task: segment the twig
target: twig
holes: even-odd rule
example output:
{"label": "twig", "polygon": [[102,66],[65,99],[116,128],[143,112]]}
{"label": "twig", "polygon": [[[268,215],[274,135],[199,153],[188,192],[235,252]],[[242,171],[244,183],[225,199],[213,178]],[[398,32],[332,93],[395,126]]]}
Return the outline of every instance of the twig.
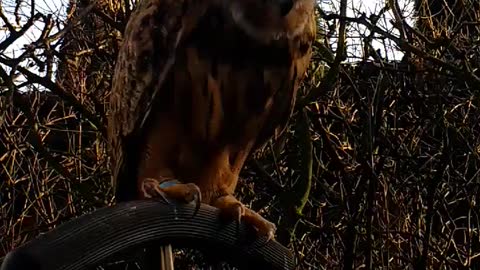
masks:
{"label": "twig", "polygon": [[346,25],[347,21],[346,17],[347,7],[347,0],[341,0],[340,13],[340,17],[339,38],[338,38],[336,55],[333,63],[332,64],[325,77],[322,81],[319,86],[313,89],[304,97],[297,103],[297,108],[300,109],[309,103],[317,99],[322,93],[330,90],[336,82],[336,78],[338,77],[341,62],[345,59],[346,47]]}

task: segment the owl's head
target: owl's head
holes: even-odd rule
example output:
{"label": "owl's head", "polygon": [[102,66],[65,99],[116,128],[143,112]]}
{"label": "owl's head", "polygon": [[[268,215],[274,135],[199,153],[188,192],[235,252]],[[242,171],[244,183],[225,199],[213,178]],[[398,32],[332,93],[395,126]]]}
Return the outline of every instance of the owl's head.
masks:
{"label": "owl's head", "polygon": [[223,0],[235,23],[249,35],[257,40],[267,42],[283,38],[293,38],[301,34],[311,21],[314,11],[315,0]]}

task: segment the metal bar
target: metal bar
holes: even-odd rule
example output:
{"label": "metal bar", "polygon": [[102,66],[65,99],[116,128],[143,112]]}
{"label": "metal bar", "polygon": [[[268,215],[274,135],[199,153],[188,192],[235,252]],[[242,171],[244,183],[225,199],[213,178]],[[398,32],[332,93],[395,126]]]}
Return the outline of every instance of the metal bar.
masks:
{"label": "metal bar", "polygon": [[174,266],[173,261],[174,260],[173,256],[172,247],[171,245],[167,245],[165,246],[161,246],[160,248],[161,266],[161,270],[174,270]]}

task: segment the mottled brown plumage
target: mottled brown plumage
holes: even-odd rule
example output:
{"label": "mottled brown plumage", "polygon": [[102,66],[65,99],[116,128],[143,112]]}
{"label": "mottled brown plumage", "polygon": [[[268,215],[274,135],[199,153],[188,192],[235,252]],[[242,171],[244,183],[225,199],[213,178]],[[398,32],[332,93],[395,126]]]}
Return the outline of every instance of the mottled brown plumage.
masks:
{"label": "mottled brown plumage", "polygon": [[[240,171],[248,155],[258,146],[284,129],[292,110],[297,89],[307,69],[311,55],[311,47],[315,37],[314,0],[142,0],[132,14],[125,31],[124,42],[118,56],[111,95],[109,122],[109,136],[112,158],[111,166],[118,201],[149,197],[154,193],[159,193],[168,198],[182,199],[187,202],[194,200],[197,192],[201,192],[202,202],[218,207],[235,218],[242,218],[257,228],[260,234],[272,237],[276,227],[251,210],[244,207],[233,196]],[[162,189],[157,184],[169,179],[177,179],[182,183]]]}

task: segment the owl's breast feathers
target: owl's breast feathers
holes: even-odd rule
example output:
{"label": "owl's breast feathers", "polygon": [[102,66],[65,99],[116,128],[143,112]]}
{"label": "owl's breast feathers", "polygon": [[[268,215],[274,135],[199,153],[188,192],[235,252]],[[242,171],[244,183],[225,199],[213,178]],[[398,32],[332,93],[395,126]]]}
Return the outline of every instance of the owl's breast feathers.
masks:
{"label": "owl's breast feathers", "polygon": [[316,24],[313,14],[303,32],[295,37],[262,42],[254,40],[243,31],[218,7],[208,4],[214,1],[144,0],[139,5],[127,25],[124,44],[119,54],[112,88],[109,121],[109,137],[111,145],[113,179],[136,176],[133,163],[138,162],[142,140],[160,116],[165,115],[178,121],[181,137],[205,149],[222,147],[228,145],[240,147],[252,139],[256,145],[262,144],[271,137],[280,133],[286,125],[293,108],[297,89],[309,65]]}

